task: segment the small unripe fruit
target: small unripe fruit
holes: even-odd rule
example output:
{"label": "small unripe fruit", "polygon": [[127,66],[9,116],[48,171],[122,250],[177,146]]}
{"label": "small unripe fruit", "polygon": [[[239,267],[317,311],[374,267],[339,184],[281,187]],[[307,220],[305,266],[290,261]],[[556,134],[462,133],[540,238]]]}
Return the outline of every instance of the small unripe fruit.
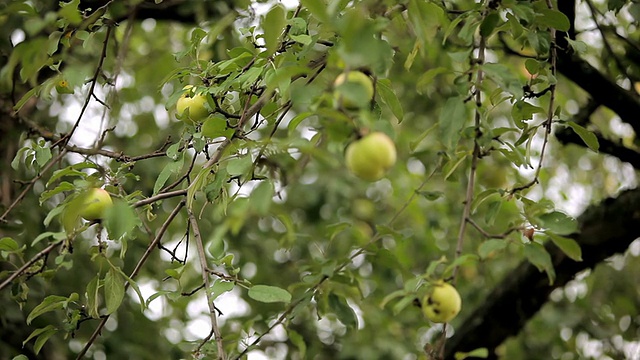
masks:
{"label": "small unripe fruit", "polygon": [[385,134],[381,132],[373,132],[360,139],[355,141],[348,145],[345,155],[346,159],[346,164],[350,171],[362,179],[370,181],[376,181],[383,177],[388,169],[394,165],[396,161],[396,150],[394,142]]}
{"label": "small unripe fruit", "polygon": [[[334,96],[337,102],[341,102],[342,107],[353,110],[365,106],[367,102],[370,102],[374,95],[374,86],[371,78],[362,72],[358,71],[351,71],[347,73],[341,73],[336,79],[334,83],[334,87],[338,87],[347,84],[349,87],[341,91],[336,91]],[[349,93],[344,93],[347,91],[353,91]]]}
{"label": "small unripe fruit", "polygon": [[79,213],[80,216],[86,220],[91,221],[103,218],[105,210],[113,205],[111,197],[106,190],[99,188],[92,188],[83,195],[82,207]]}
{"label": "small unripe fruit", "polygon": [[59,94],[73,94],[74,90],[70,85],[67,80],[63,79],[59,79],[61,80],[57,81],[55,86],[56,90]]}
{"label": "small unripe fruit", "polygon": [[[209,112],[205,105],[207,101],[205,96],[201,94],[194,94],[192,90],[188,90],[194,87],[191,85],[187,85],[182,89],[187,91],[178,100],[176,104],[176,110],[178,117],[184,121],[188,121],[190,120],[198,124],[208,117]],[[185,113],[188,108],[188,117]]]}
{"label": "small unripe fruit", "polygon": [[450,321],[457,316],[461,309],[461,298],[457,290],[450,284],[443,281],[439,281],[432,284],[431,292],[424,297],[422,304],[423,312],[428,319],[436,323],[445,323]]}

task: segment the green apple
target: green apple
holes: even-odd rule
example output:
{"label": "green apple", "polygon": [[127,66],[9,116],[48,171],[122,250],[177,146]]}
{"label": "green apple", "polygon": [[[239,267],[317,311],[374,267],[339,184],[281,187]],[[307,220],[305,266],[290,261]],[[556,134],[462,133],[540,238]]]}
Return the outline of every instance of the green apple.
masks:
{"label": "green apple", "polygon": [[104,215],[105,210],[113,205],[113,203],[110,194],[106,190],[99,188],[92,188],[82,195],[82,203],[79,215],[86,220],[91,221],[101,219]]}
{"label": "green apple", "polygon": [[[194,87],[191,85],[187,85],[182,89],[187,91],[177,100],[176,107],[178,117],[185,121],[190,120],[198,124],[208,117],[209,112],[205,105],[207,101],[205,96],[199,93],[195,94],[192,90],[187,90],[192,88]],[[188,108],[188,116],[184,113]]]}
{"label": "green apple", "polygon": [[395,164],[396,160],[396,149],[393,140],[384,133],[380,132],[373,132],[353,142],[347,146],[345,154],[347,168],[357,176],[365,180],[374,181],[381,179],[385,174],[387,170]]}
{"label": "green apple", "polygon": [[367,75],[359,71],[350,71],[347,73],[343,73],[338,76],[334,82],[334,88],[342,87],[336,91],[334,95],[337,103],[341,103],[342,107],[349,109],[357,109],[366,105],[374,97],[374,88],[372,79]]}
{"label": "green apple", "polygon": [[432,288],[429,294],[425,295],[422,305],[423,312],[428,319],[436,323],[445,323],[450,321],[457,316],[461,309],[461,298],[455,287],[441,280],[432,284]]}

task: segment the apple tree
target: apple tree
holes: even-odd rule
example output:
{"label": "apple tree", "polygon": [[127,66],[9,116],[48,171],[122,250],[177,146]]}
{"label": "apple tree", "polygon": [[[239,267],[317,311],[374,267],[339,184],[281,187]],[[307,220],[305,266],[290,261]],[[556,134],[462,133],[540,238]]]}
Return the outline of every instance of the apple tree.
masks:
{"label": "apple tree", "polygon": [[640,152],[636,134],[640,129],[640,3],[620,1],[416,0],[258,0],[185,1],[171,0],[13,0],[0,5],[0,359],[181,359],[462,359],[467,358],[540,359],[637,359],[640,355],[640,190],[636,189]]}

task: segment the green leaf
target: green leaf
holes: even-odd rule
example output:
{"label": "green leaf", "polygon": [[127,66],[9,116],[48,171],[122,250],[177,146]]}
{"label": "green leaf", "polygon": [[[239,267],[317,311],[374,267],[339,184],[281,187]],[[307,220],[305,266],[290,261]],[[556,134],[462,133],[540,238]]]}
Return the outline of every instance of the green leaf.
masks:
{"label": "green leaf", "polygon": [[275,53],[279,46],[281,36],[286,25],[286,17],[285,19],[286,12],[283,6],[277,3],[267,14],[262,24],[264,31],[264,38],[268,56]]}
{"label": "green leaf", "polygon": [[582,261],[582,254],[581,249],[578,243],[573,239],[561,236],[550,231],[543,232],[550,238],[555,245],[559,248],[568,256],[572,259],[576,261]]}
{"label": "green leaf", "polygon": [[447,266],[443,273],[445,277],[449,277],[452,273],[453,269],[460,266],[468,265],[473,262],[475,262],[478,260],[478,256],[474,254],[466,254],[459,256],[452,262]]}
{"label": "green leaf", "polygon": [[438,124],[434,124],[426,130],[421,134],[415,138],[414,139],[414,140],[409,143],[409,147],[411,151],[415,151],[415,150],[418,146],[433,130],[437,128]]}
{"label": "green leaf", "polygon": [[41,145],[43,144],[37,144],[39,145],[35,147],[35,155],[36,163],[41,167],[42,167],[47,164],[48,161],[52,158],[51,149],[48,147]]}
{"label": "green leaf", "polygon": [[582,41],[569,39],[567,36],[565,39],[575,52],[580,55],[585,55],[588,49],[588,47],[586,43]]}
{"label": "green leaf", "polygon": [[231,291],[235,286],[235,282],[225,281],[219,279],[214,282],[210,289],[211,296],[211,300],[214,300],[221,295],[226,292]]}
{"label": "green leaf", "polygon": [[455,171],[470,154],[467,152],[462,152],[464,153],[457,154],[457,158],[456,159],[452,159],[446,163],[443,167],[444,179],[447,180]]}
{"label": "green leaf", "polygon": [[410,294],[410,295],[405,296],[393,306],[392,310],[394,315],[398,315],[400,312],[413,303],[416,298],[414,294]]}
{"label": "green leaf", "polygon": [[178,160],[168,163],[162,170],[158,176],[154,185],[153,195],[156,195],[162,188],[170,177],[171,176],[178,173],[182,169],[184,161],[184,156],[180,156]]}
{"label": "green leaf", "polygon": [[304,34],[299,34],[301,35],[290,35],[291,39],[292,39],[295,41],[304,45],[310,45],[312,42],[312,37],[308,35]]}
{"label": "green leaf", "polygon": [[489,352],[487,348],[480,348],[467,352],[456,352],[454,356],[455,360],[463,360],[469,358],[486,358],[489,356]]}
{"label": "green leaf", "polygon": [[556,29],[560,31],[568,31],[571,24],[569,18],[563,13],[559,11],[551,9],[542,9],[538,11],[538,22],[542,24]]}
{"label": "green leaf", "polygon": [[383,102],[388,106],[393,114],[397,119],[400,124],[404,117],[404,112],[402,106],[395,93],[391,86],[391,83],[389,79],[381,79],[377,81],[377,90]]}
{"label": "green leaf", "polygon": [[170,268],[165,270],[165,272],[166,274],[174,279],[179,280],[184,272],[185,268],[185,266],[184,265],[174,268]]}
{"label": "green leaf", "polygon": [[203,39],[207,36],[207,32],[203,29],[199,28],[195,28],[192,32],[191,35],[191,39],[190,48],[189,50],[195,54],[195,52],[198,48]]}
{"label": "green leaf", "polygon": [[598,152],[599,148],[599,144],[598,140],[596,136],[593,132],[588,130],[580,125],[572,121],[567,121],[567,125],[572,128],[572,129],[582,140],[588,147],[591,151]]}
{"label": "green leaf", "polygon": [[301,122],[315,113],[312,112],[303,112],[301,113],[296,115],[289,123],[287,127],[288,133],[290,135],[291,135]]}
{"label": "green leaf", "polygon": [[124,298],[125,292],[125,279],[119,274],[121,273],[117,271],[112,267],[111,267],[105,277],[104,282],[104,290],[107,314],[111,314],[117,310],[122,302]]}
{"label": "green leaf", "polygon": [[418,38],[424,43],[428,43],[435,40],[436,36],[435,36],[437,29],[448,24],[448,20],[442,7],[437,5],[436,3],[425,1],[412,0],[408,2],[407,11],[408,19],[415,29],[414,30]]}
{"label": "green leaf", "polygon": [[457,97],[450,97],[446,102],[440,114],[439,123],[440,126],[441,140],[444,146],[448,149],[453,149],[457,144],[460,137],[460,132],[467,121],[466,110],[466,106],[462,97],[455,96]]}
{"label": "green leaf", "polygon": [[527,102],[522,100],[518,100],[512,107],[511,114],[515,124],[519,129],[523,129],[526,125],[524,120],[532,119],[534,114],[543,114],[546,112],[542,108],[531,104]]}
{"label": "green leaf", "polygon": [[330,294],[328,299],[329,305],[338,318],[343,324],[349,328],[357,328],[357,317],[354,311],[348,304],[345,298],[338,296],[334,294]]}
{"label": "green leaf", "polygon": [[25,153],[27,153],[31,150],[27,147],[22,147],[17,151],[15,156],[11,163],[11,168],[15,170],[18,170],[23,164],[23,158],[25,157]]}
{"label": "green leaf", "polygon": [[500,21],[500,17],[498,13],[494,11],[487,15],[483,21],[480,26],[480,35],[485,38],[490,36]]}
{"label": "green leaf", "polygon": [[487,189],[475,196],[472,203],[471,209],[471,213],[474,214],[479,206],[485,201],[492,197],[497,197],[501,196],[499,190],[495,189]]}
{"label": "green leaf", "polygon": [[250,199],[251,206],[255,211],[258,215],[265,215],[267,214],[272,203],[272,199],[274,195],[274,189],[273,184],[269,181],[262,181],[251,193]]}
{"label": "green leaf", "polygon": [[216,114],[206,120],[202,126],[202,132],[203,136],[213,139],[220,137],[231,138],[234,132],[234,128],[228,128],[226,118],[218,114]]}
{"label": "green leaf", "polygon": [[[52,325],[47,325],[46,327],[37,329],[32,332],[27,338],[27,339],[22,342],[23,346],[33,338],[37,337],[34,347],[34,351],[37,355],[41,349],[48,339],[59,330]],[[15,357],[15,359],[19,357]]]}
{"label": "green leaf", "polygon": [[61,178],[66,176],[77,177],[82,179],[86,179],[88,175],[81,170],[92,169],[101,170],[96,164],[88,162],[81,162],[83,163],[78,163],[59,170],[55,171],[51,177],[47,182],[46,187],[48,187],[56,181]]}
{"label": "green leaf", "polygon": [[432,83],[436,76],[445,73],[449,73],[451,70],[444,67],[433,68],[428,70],[421,75],[416,84],[416,89],[419,94],[422,94],[424,89],[425,89]]}
{"label": "green leaf", "polygon": [[535,242],[532,242],[524,245],[524,254],[530,263],[537,267],[541,271],[546,271],[549,281],[549,285],[553,284],[556,275],[553,266],[550,254],[547,251],[543,246]]}
{"label": "green leaf", "polygon": [[224,195],[222,190],[228,178],[228,174],[226,169],[222,168],[213,175],[213,180],[210,180],[204,189],[206,197],[209,202],[213,202],[220,197]]}
{"label": "green leaf", "polygon": [[205,167],[200,170],[191,184],[187,190],[187,208],[191,208],[195,199],[196,193],[204,187],[207,182],[208,178],[209,180],[210,169]]}
{"label": "green leaf", "polygon": [[336,236],[352,226],[353,225],[349,222],[340,222],[332,224],[331,224],[325,227],[325,236],[327,236],[329,240],[329,241],[333,241]]}
{"label": "green leaf", "polygon": [[249,289],[248,294],[251,298],[257,301],[265,303],[269,303],[280,302],[289,303],[292,297],[290,293],[286,290],[278,287],[265,285],[255,285]]}
{"label": "green leaf", "polygon": [[76,228],[80,227],[80,212],[82,208],[83,202],[83,198],[79,196],[73,199],[67,203],[65,207],[58,206],[50,212],[45,219],[45,224],[47,224],[52,220],[55,215],[62,214],[60,220],[66,233],[68,234],[72,234]]}
{"label": "green leaf", "polygon": [[542,67],[539,61],[538,61],[534,59],[526,59],[525,62],[525,67],[529,74],[537,74]]}
{"label": "green leaf", "polygon": [[34,319],[43,314],[54,310],[61,309],[66,305],[68,298],[61,296],[51,295],[47,297],[31,311],[26,320],[26,322],[29,326]]}
{"label": "green leaf", "polygon": [[75,186],[68,182],[64,181],[54,188],[55,189],[45,191],[41,194],[40,199],[40,205],[43,205],[42,204],[53,196],[66,191],[70,191],[75,190]]}
{"label": "green leaf", "polygon": [[11,238],[7,237],[4,237],[0,239],[0,251],[4,251],[13,252],[19,249],[19,246],[17,242]]}
{"label": "green leaf", "polygon": [[23,355],[18,355],[11,359],[14,360],[29,360],[29,358],[27,356]]}
{"label": "green leaf", "polygon": [[20,111],[21,108],[34,96],[38,95],[40,92],[42,87],[40,86],[36,86],[25,93],[22,97],[16,104],[13,108],[16,112]]}
{"label": "green leaf", "polygon": [[236,79],[236,82],[240,84],[241,89],[247,89],[254,85],[256,81],[262,73],[262,68],[258,67],[251,67]]}
{"label": "green leaf", "polygon": [[40,242],[42,240],[48,237],[53,237],[54,241],[58,241],[58,242],[64,239],[66,239],[66,234],[63,232],[44,232],[36,237],[32,242],[30,245],[33,246]]}
{"label": "green leaf", "polygon": [[307,8],[312,15],[322,22],[329,22],[330,20],[327,13],[326,4],[324,0],[301,0],[300,3],[306,8]]}
{"label": "green leaf", "polygon": [[79,4],[80,4],[80,0],[71,0],[73,1],[66,2],[60,1],[60,8],[58,12],[59,16],[65,19],[70,24],[75,26],[79,25],[82,21],[82,17],[78,8]]}
{"label": "green leaf", "polygon": [[114,202],[113,206],[106,209],[104,216],[104,223],[110,238],[114,240],[118,240],[125,236],[130,235],[133,231],[141,222],[133,208],[125,202],[119,199]]}
{"label": "green leaf", "polygon": [[246,155],[240,157],[229,160],[226,168],[229,175],[233,176],[242,175],[246,174],[252,167],[253,163],[252,159],[250,155]]}
{"label": "green leaf", "polygon": [[109,264],[111,265],[111,269],[117,271],[120,275],[122,277],[126,280],[129,285],[134,291],[138,297],[140,305],[141,305],[141,310],[145,310],[145,300],[137,283],[126,274],[119,268],[110,263]]}
{"label": "green leaf", "polygon": [[421,48],[421,43],[420,41],[416,41],[415,40],[414,45],[412,50],[406,58],[404,65],[405,70],[409,71],[411,68],[419,51]]}
{"label": "green leaf", "polygon": [[88,284],[86,288],[87,308],[87,312],[90,317],[95,318],[99,318],[98,308],[100,300],[98,291],[100,286],[99,283],[100,278],[98,273]]}
{"label": "green leaf", "polygon": [[444,196],[445,195],[443,192],[439,191],[418,191],[418,195],[419,194],[426,199],[430,201],[433,201],[438,199]]}
{"label": "green leaf", "polygon": [[396,298],[401,297],[407,295],[407,291],[403,290],[397,290],[385,296],[379,306],[382,309],[392,300]]}
{"label": "green leaf", "polygon": [[577,220],[561,212],[557,211],[552,212],[543,214],[537,217],[542,227],[548,229],[553,232],[560,235],[566,235],[574,233],[578,230],[578,224]]}
{"label": "green leaf", "polygon": [[499,239],[489,239],[481,244],[478,248],[478,254],[481,259],[485,259],[489,257],[493,252],[498,252],[503,250],[507,247],[508,243],[507,241]]}
{"label": "green leaf", "polygon": [[306,349],[307,349],[305,340],[302,335],[301,335],[290,328],[288,328],[287,331],[287,335],[292,344],[297,347],[298,351],[298,353],[297,358],[301,359],[305,359]]}
{"label": "green leaf", "polygon": [[40,334],[38,336],[34,344],[34,350],[36,354],[37,355],[40,351],[49,338],[58,332],[58,329],[54,328],[54,327],[50,325],[44,328],[48,330],[44,331]]}

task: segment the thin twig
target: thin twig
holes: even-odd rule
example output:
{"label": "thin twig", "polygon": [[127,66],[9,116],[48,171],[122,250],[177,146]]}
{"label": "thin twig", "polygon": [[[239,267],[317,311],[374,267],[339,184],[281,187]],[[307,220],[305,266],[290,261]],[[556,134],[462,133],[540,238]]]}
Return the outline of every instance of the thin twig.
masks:
{"label": "thin twig", "polygon": [[111,34],[113,27],[112,25],[108,25],[103,46],[98,65],[94,74],[93,78],[91,79],[91,83],[87,97],[86,97],[82,108],[75,123],[70,132],[61,138],[58,145],[66,146],[79,125],[81,120],[84,115],[89,104],[99,77],[102,71],[103,64],[107,54],[108,45]]}
{"label": "thin twig", "polygon": [[159,194],[137,202],[131,206],[135,208],[150,204],[155,202],[161,200],[174,197],[182,196],[187,194],[187,190],[185,189],[183,190],[178,190],[170,192],[165,193],[161,193]]}
{"label": "thin twig", "polygon": [[[543,124],[545,130],[544,137],[539,160],[534,177],[530,182],[512,189],[508,192],[511,194],[527,189],[539,182],[539,177],[543,164],[544,157],[550,134],[551,134],[552,124],[554,115],[555,97],[556,84],[554,83],[549,85],[549,91],[550,95],[547,118]],[[557,58],[556,37],[556,30],[551,27],[549,31],[551,40],[550,55],[549,61],[551,69],[551,73],[555,79],[557,77],[557,68],[556,63]],[[554,9],[551,0],[547,0],[547,5],[549,9]]]}
{"label": "thin twig", "polygon": [[[478,140],[481,135],[480,130],[480,125],[482,114],[479,112],[482,105],[482,91],[481,91],[484,74],[482,68],[478,68],[474,86],[475,96],[475,111],[474,128],[475,130],[474,143],[470,169],[467,184],[463,211],[458,233],[454,259],[457,259],[462,253],[467,222],[466,220],[470,217],[471,209],[474,193],[477,166],[480,158],[480,146]],[[478,56],[474,64],[484,65],[485,57],[486,38],[481,35],[478,47]],[[452,282],[455,283],[459,266],[455,266],[452,273]],[[486,17],[486,10],[484,15]]]}
{"label": "thin twig", "polygon": [[217,359],[225,360],[226,356],[224,350],[221,333],[217,321],[216,309],[210,291],[211,288],[206,256],[199,227],[197,220],[192,211],[188,208],[188,214],[191,227],[193,231],[199,258],[202,276],[205,288],[205,293],[208,305],[212,331],[210,333],[200,344],[196,349],[196,353],[209,341],[212,335],[215,337],[218,353]]}
{"label": "thin twig", "polygon": [[510,228],[506,231],[502,233],[498,234],[492,234],[488,232],[481,227],[474,220],[470,218],[467,218],[466,221],[474,227],[484,238],[491,239],[504,239],[509,235],[515,231],[524,230],[525,228],[521,226],[513,227]]}
{"label": "thin twig", "polygon": [[14,272],[6,279],[0,284],[0,291],[10,284],[18,277],[24,273],[24,272],[41,258],[46,256],[55,248],[63,242],[58,241],[53,243],[52,243],[44,249],[39,252],[23,265],[18,269]]}

